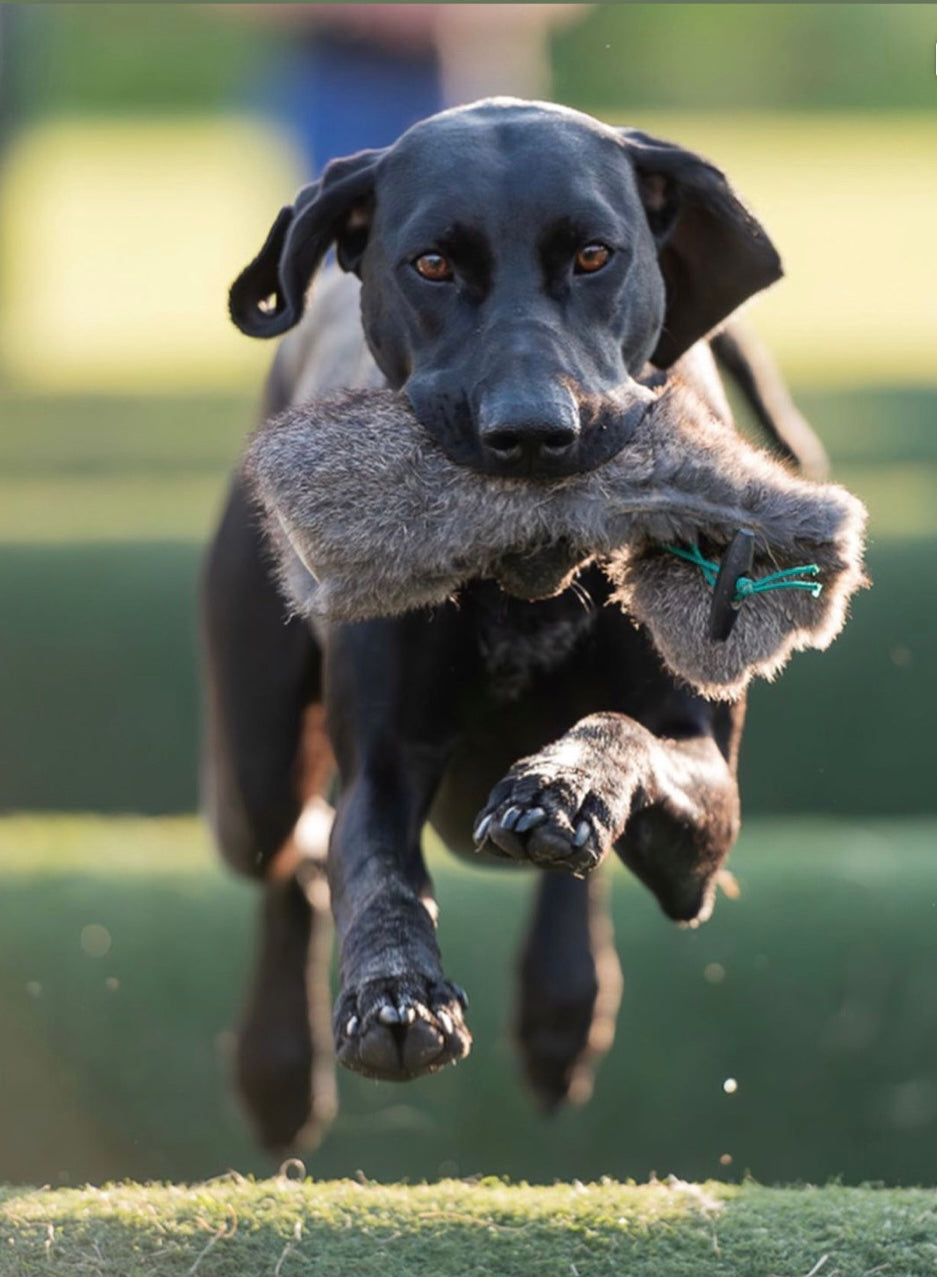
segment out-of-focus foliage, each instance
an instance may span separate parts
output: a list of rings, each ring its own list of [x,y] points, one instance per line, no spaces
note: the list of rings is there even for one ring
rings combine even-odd
[[[674,4],[628,3],[585,6],[582,22],[561,27],[551,40],[555,97],[570,104],[611,113],[633,108],[738,109],[930,109],[933,105],[934,6],[930,4]],[[58,113],[188,112],[223,108],[256,92],[273,58],[287,54],[296,29],[249,19],[238,20],[209,4],[91,4],[8,5],[17,52],[9,67],[15,96],[25,114]]]
[[[176,114],[222,110],[248,95],[265,74],[265,59],[282,46],[283,38],[275,29],[264,24],[237,21],[209,4],[89,4],[8,5],[8,22],[10,91],[20,121],[44,114],[124,115],[149,113]]]
[[[694,110],[849,109],[934,109],[934,4],[627,4],[596,4],[582,23],[558,34],[553,43],[555,91],[558,99],[601,112],[667,106]]]
[[[300,184],[300,166],[284,134],[250,118],[217,115],[175,120],[140,118],[49,121],[24,130],[9,145],[0,196],[0,368],[16,384],[56,391],[110,389],[134,392],[259,386],[269,359],[269,350],[240,336],[228,318],[226,300],[230,280],[259,247],[274,212]]]

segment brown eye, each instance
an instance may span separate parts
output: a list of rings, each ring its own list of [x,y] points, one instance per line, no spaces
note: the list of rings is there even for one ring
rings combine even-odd
[[[418,257],[413,263],[414,268],[423,278],[433,282],[443,282],[451,280],[453,276],[452,268],[448,260],[440,254],[434,253],[426,253]]]
[[[611,258],[612,252],[606,245],[596,242],[585,245],[577,253],[575,259],[575,273],[593,273],[603,268]]]

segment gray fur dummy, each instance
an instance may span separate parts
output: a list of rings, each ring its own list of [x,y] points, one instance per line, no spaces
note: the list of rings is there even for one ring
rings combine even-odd
[[[857,499],[838,486],[801,479],[741,438],[732,425],[717,419],[685,384],[673,376],[648,393],[649,407],[631,439],[615,457],[594,471],[556,480],[502,479],[483,475],[451,462],[420,425],[403,396],[387,390],[355,390],[289,409],[257,432],[245,464],[266,519],[284,590],[300,614],[332,621],[357,621],[441,603],[473,578],[495,578],[510,594],[544,598],[564,588],[584,561],[597,558],[615,587],[615,602],[646,627],[669,670],[712,699],[736,699],[754,674],[772,679],[796,650],[827,647],[843,626],[850,595],[865,582],[862,566],[865,511]],[[815,564],[819,596],[804,588],[775,588],[742,600],[729,638],[719,643],[708,637],[713,590],[700,567],[667,549],[696,547],[715,563],[740,528],[755,534],[755,559],[748,579],[756,581],[781,570]]]

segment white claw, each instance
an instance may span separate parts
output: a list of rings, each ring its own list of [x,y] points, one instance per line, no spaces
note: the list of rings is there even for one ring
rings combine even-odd
[[[351,1015],[347,1021],[345,1027],[346,1036],[351,1037],[356,1033],[359,1023],[358,1017],[355,1015]]]
[[[377,1016],[379,1022],[387,1026],[398,1024],[401,1018],[397,1008],[389,1004],[385,1004],[380,1007]]]
[[[416,1018],[416,1011],[412,1005],[407,1004],[399,1009],[400,1022],[408,1025],[413,1023]]]
[[[587,840],[591,832],[591,828],[587,821],[582,820],[577,827],[575,836],[573,842],[573,846],[577,848],[582,847]]]
[[[445,1034],[450,1035],[452,1034],[454,1027],[452,1019],[447,1011],[441,1009],[436,1012],[436,1017]]]
[[[474,828],[472,836],[475,844],[480,845],[484,840],[493,821],[493,813],[491,813],[481,819]]]
[[[524,813],[522,808],[512,804],[501,817],[499,822],[502,828],[509,831],[513,830]]]

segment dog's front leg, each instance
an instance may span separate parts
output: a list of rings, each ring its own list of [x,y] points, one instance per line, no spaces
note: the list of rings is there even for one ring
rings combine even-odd
[[[475,827],[475,840],[500,856],[565,870],[581,876],[595,868],[614,845],[631,869],[654,891],[667,915],[684,922],[704,918],[711,909],[714,878],[736,836],[740,815],[733,769],[709,733],[678,738],[658,736],[626,713],[605,712],[589,715],[553,744],[517,763],[494,789]]]
[[[328,725],[342,782],[328,858],[329,881],[339,943],[340,989],[333,1020],[339,1062],[356,1071],[385,1080],[405,1080],[436,1070],[467,1055],[472,1041],[463,1018],[465,994],[444,975],[436,933],[436,909],[419,842],[429,806],[455,742],[462,641],[445,608],[434,614],[415,614],[393,621],[340,627],[330,640],[326,668]]]

